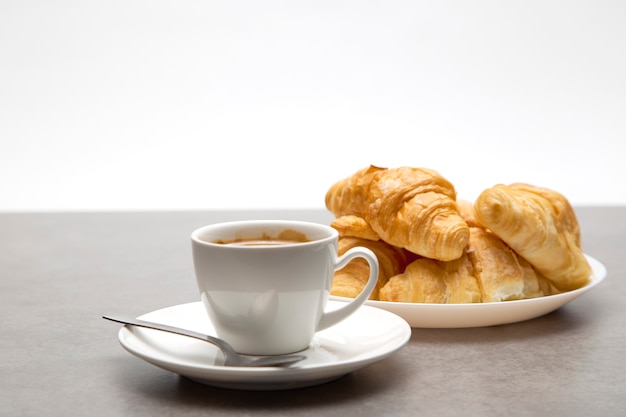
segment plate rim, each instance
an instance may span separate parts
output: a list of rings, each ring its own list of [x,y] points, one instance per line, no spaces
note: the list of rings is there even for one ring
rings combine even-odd
[[[513,310],[525,306],[532,306],[548,304],[555,304],[556,307],[542,314],[546,314],[559,308],[579,297],[604,281],[608,274],[607,267],[597,259],[585,253],[592,270],[589,282],[584,286],[574,290],[552,295],[527,299],[482,303],[459,303],[451,304],[429,303],[392,302],[376,300],[367,300],[364,305],[383,309],[399,315],[409,322],[412,328],[449,328],[472,327],[483,327],[500,324],[505,324],[523,321],[540,316],[534,316],[514,321],[501,321],[483,325],[439,326],[433,326],[415,325],[415,320],[402,315],[399,311],[406,310],[412,310],[416,312],[425,311],[434,312],[439,311],[452,312],[456,310],[462,310],[466,312],[477,313],[483,310]],[[330,295],[332,300],[343,301],[351,301],[351,298]]]

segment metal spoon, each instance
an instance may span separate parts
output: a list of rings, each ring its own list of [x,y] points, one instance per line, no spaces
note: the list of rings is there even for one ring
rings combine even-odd
[[[302,360],[307,357],[303,355],[286,355],[264,356],[260,357],[244,355],[238,353],[225,341],[216,337],[172,326],[145,321],[144,320],[127,317],[115,317],[104,315],[103,318],[114,322],[168,332],[197,339],[214,344],[221,350],[225,358],[224,366],[255,367],[265,367],[286,366]]]

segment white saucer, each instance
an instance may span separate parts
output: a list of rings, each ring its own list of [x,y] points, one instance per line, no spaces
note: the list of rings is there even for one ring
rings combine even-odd
[[[347,319],[333,327],[317,333],[310,347],[302,352],[308,358],[288,368],[266,368],[224,367],[221,353],[212,345],[195,339],[159,331],[131,326],[123,326],[118,333],[120,343],[127,351],[152,364],[207,385],[233,389],[256,390],[277,390],[298,388],[320,384],[336,379],[351,372],[388,357],[406,344],[411,336],[411,329],[407,322],[399,316],[381,309],[364,306]],[[216,334],[201,302],[196,302],[174,306],[149,313],[139,317],[145,320],[176,326],[208,334]],[[338,301],[329,301],[327,310],[337,309],[343,303]]]
[[[507,324],[533,319],[554,311],[587,292],[600,283],[607,276],[607,271],[604,265],[597,260],[587,255],[587,259],[592,269],[592,275],[588,284],[581,288],[560,294],[530,299],[500,302],[468,304],[441,304],[423,303],[389,302],[370,300],[366,301],[366,305],[380,308],[398,315],[406,320],[412,328],[457,328],[480,327]],[[349,298],[331,296],[331,300],[342,301],[349,301]]]

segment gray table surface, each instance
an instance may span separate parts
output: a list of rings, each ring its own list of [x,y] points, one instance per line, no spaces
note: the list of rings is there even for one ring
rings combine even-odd
[[[373,415],[485,416],[490,415],[569,416],[622,416],[626,403],[626,207],[576,208],[581,225],[585,252],[601,261],[608,269],[608,278],[592,291],[555,312],[534,320],[508,325],[467,329],[413,329],[410,343],[393,356],[327,384],[292,391],[264,392],[240,391],[208,387],[153,366],[125,352],[116,339],[119,325],[103,320],[100,315],[115,310],[140,315],[160,308],[198,300],[191,262],[189,233],[199,226],[220,221],[253,218],[288,218],[328,223],[332,217],[323,210],[213,212],[13,213],[0,214],[0,309],[1,315],[0,416],[183,416],[272,414],[276,416]]]

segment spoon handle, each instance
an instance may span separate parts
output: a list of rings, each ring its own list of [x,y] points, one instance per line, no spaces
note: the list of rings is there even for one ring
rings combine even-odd
[[[163,324],[150,322],[130,317],[120,316],[113,317],[104,314],[103,318],[112,321],[120,323],[157,330],[168,332],[197,339],[214,344],[222,351],[226,358],[227,363],[234,356],[239,356],[229,344],[223,340],[209,335],[189,330]]]
[[[118,316],[114,317],[105,315],[102,318],[112,321],[127,325],[131,325],[141,327],[168,332],[197,339],[214,344],[221,350],[224,356],[224,366],[264,367],[284,367],[306,359],[305,355],[294,355],[290,354],[286,355],[266,356],[257,357],[239,354],[225,341],[216,337],[193,331],[172,326],[150,322],[143,320],[125,316]]]

